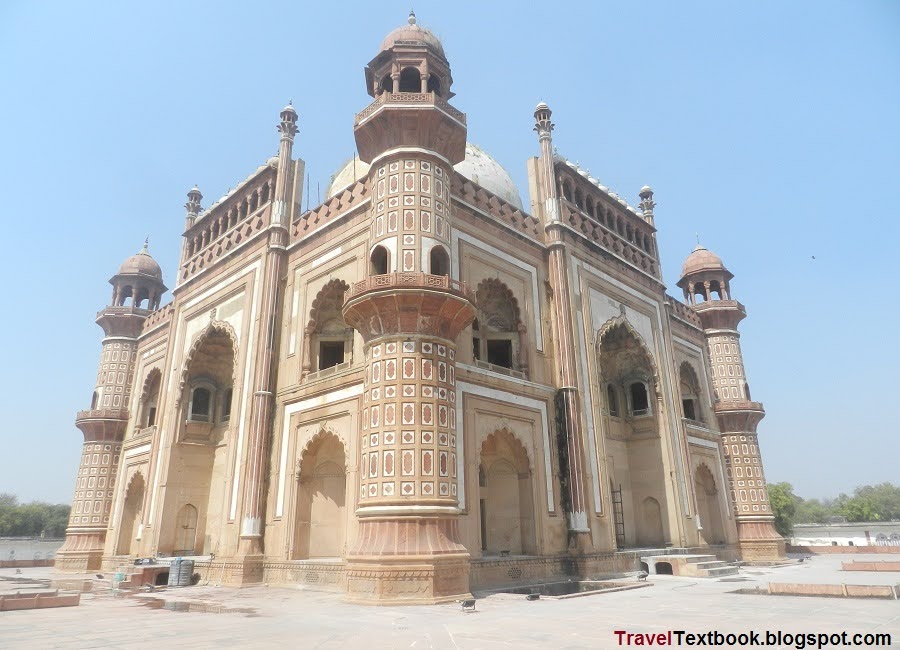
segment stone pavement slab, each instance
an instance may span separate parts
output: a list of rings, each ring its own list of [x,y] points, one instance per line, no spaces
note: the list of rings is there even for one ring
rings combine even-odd
[[[650,588],[560,600],[542,599],[531,603],[519,595],[498,594],[478,599],[476,613],[463,613],[458,605],[395,607],[369,607],[344,603],[340,594],[292,588],[252,588],[195,587],[159,590],[155,593],[115,597],[105,590],[85,595],[79,607],[2,613],[0,617],[0,648],[360,648],[371,650],[386,648],[443,648],[476,649],[511,648],[617,648],[615,630],[662,633],[671,630],[738,632],[758,631],[821,632],[890,632],[895,646],[900,648],[900,601],[746,595],[733,592],[769,582],[792,582],[810,578],[835,581],[843,576],[838,555],[836,569],[815,557],[810,563],[774,569],[743,568],[736,581],[652,576]],[[157,599],[174,608],[185,602],[211,611],[175,611],[155,608]]]

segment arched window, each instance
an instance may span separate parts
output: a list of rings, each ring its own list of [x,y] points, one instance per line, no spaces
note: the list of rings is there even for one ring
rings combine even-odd
[[[309,321],[306,328],[307,346],[304,351],[302,373],[304,377],[310,373],[325,370],[349,362],[352,354],[353,330],[344,322],[341,310],[345,293],[349,287],[344,281],[336,279],[327,283],[318,293],[312,304]]]
[[[631,412],[631,416],[649,415],[649,402],[647,388],[645,384],[641,381],[635,381],[630,384],[629,389]]]
[[[476,298],[478,309],[478,328],[473,327],[473,355],[476,361],[483,361],[494,366],[527,372],[527,361],[525,355],[525,327],[520,317],[518,303],[511,291],[503,282],[495,278],[490,278],[482,281],[477,287]],[[479,349],[475,351],[476,344]]]
[[[139,426],[145,428],[155,426],[157,418],[157,409],[160,391],[161,375],[160,371],[154,368],[148,374],[144,384],[144,389],[142,393],[141,400],[142,411]]]
[[[209,422],[211,418],[214,392],[212,386],[205,383],[203,385],[199,385],[192,388],[190,396],[189,411],[188,420],[196,422]]]
[[[232,405],[233,389],[229,387],[223,391],[220,403],[219,421],[223,423],[230,421]]]
[[[575,189],[574,199],[575,205],[581,210],[584,206],[583,201],[583,197],[580,189]]]
[[[399,83],[399,91],[402,93],[416,93],[421,92],[421,76],[417,68],[411,67],[407,67],[401,71]]]
[[[439,77],[434,74],[430,74],[427,87],[428,92],[433,92],[438,96],[442,96],[442,90],[441,81]]]
[[[382,92],[387,93],[393,93],[393,81],[390,75],[385,75],[381,82],[380,87]]]
[[[92,395],[91,404],[91,410],[93,410],[97,408],[98,403],[99,399],[99,395],[98,391],[95,390]]]
[[[617,417],[619,416],[618,402],[615,387],[611,384],[607,384],[607,407],[610,416]]]
[[[445,249],[440,245],[434,245],[430,252],[430,274],[434,275],[443,276],[449,275],[450,271],[450,264],[449,257]]]
[[[568,201],[572,202],[572,192],[571,187],[568,181],[564,181],[562,186],[563,194],[563,198]]]
[[[383,275],[389,273],[389,254],[387,249],[383,246],[380,245],[373,248],[370,258],[370,275]]]
[[[680,389],[684,417],[690,420],[699,421],[703,421],[700,405],[700,390],[698,378],[693,368],[688,362],[682,363],[679,371]]]

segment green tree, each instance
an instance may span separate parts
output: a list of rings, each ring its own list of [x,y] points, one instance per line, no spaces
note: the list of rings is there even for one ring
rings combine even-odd
[[[64,535],[68,521],[70,506],[63,504],[50,504],[45,502],[35,501],[24,504],[20,503],[15,495],[3,492],[0,496],[0,536],[41,536],[60,537]]]
[[[771,507],[775,516],[775,526],[777,531],[784,537],[791,537],[798,503],[801,501],[793,492],[792,484],[785,482],[773,484],[768,484],[767,488]]]
[[[796,509],[795,523],[826,523],[829,517],[834,516],[834,511],[830,504],[821,501],[817,499],[811,499],[807,500],[799,497]]]

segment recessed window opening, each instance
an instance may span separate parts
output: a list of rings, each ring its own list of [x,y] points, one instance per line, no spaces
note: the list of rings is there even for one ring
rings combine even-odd
[[[474,319],[472,326],[473,335],[472,339],[473,359],[477,361],[481,360],[481,340],[479,328],[479,323],[478,319]]]
[[[512,342],[509,340],[487,340],[487,360],[490,364],[512,369]]]
[[[389,255],[387,249],[383,246],[378,245],[374,248],[371,254],[371,275],[383,275],[388,273],[389,261]]]
[[[439,245],[435,245],[430,252],[430,272],[432,275],[445,276],[449,275],[450,269],[449,257],[445,249]]]
[[[91,410],[97,409],[96,408],[98,403],[99,397],[98,391],[94,391],[92,395],[91,404]]]
[[[694,399],[682,399],[684,417],[693,420],[697,420]]]
[[[631,399],[632,415],[644,415],[649,413],[649,403],[647,389],[643,382],[633,382],[629,387]]]
[[[204,387],[195,387],[191,393],[190,414],[189,419],[193,421],[206,422],[210,421],[211,408],[212,404],[212,394],[210,390]]]
[[[318,369],[322,370],[336,366],[344,362],[345,343],[342,339],[338,341],[320,341],[319,352],[319,362]]]
[[[427,86],[428,92],[433,92],[438,96],[442,96],[441,82],[439,77],[433,74],[432,73],[429,77]]]
[[[380,87],[382,92],[389,93],[393,93],[393,81],[390,75],[385,75],[381,82]]]
[[[409,67],[402,70],[399,81],[400,87],[399,89],[401,93],[416,93],[421,92],[421,77],[419,71],[415,68]]]
[[[221,422],[226,422],[230,421],[232,403],[233,389],[230,387],[224,391],[222,398],[222,405],[220,418]]]
[[[619,416],[618,402],[615,389],[611,384],[607,386],[607,403],[608,409],[610,416],[617,417]]]

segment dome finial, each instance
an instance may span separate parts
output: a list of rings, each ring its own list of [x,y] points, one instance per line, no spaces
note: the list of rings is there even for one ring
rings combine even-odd
[[[149,234],[145,239],[141,253],[148,254],[149,254]]]
[[[706,250],[704,246],[701,244],[700,239],[699,233],[695,233],[696,241],[697,243],[695,249],[694,247],[694,251],[701,250]]]
[[[416,23],[416,17],[413,9],[411,8],[408,18],[408,24],[411,25],[415,25]]]

